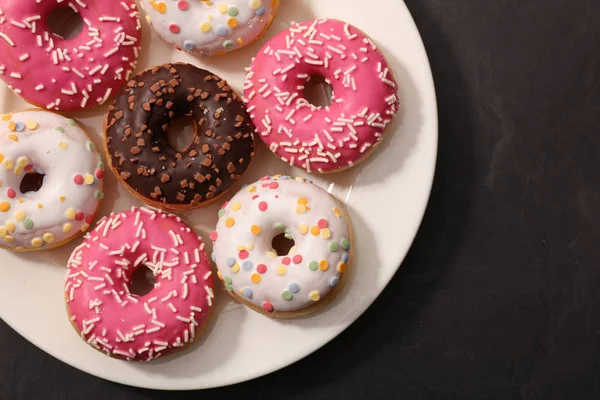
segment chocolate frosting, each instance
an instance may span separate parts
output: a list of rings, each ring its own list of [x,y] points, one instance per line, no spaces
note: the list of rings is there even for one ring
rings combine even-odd
[[[127,185],[151,202],[160,202],[164,204],[196,206],[225,192],[245,172],[254,153],[254,127],[242,101],[225,80],[212,73],[189,64],[166,64],[142,72],[129,81],[116,97],[114,105],[110,106],[106,122],[105,137],[108,153],[113,169]],[[191,145],[179,152],[169,144],[167,134],[170,123],[183,117],[191,117],[195,122],[196,134]]]

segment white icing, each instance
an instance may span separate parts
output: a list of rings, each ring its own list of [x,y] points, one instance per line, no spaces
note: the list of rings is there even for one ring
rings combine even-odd
[[[344,250],[340,243],[350,237],[349,226],[336,200],[320,188],[299,178],[273,177],[272,179],[256,182],[237,193],[221,212],[216,230],[217,238],[214,244],[213,258],[217,264],[218,270],[227,287],[241,297],[259,307],[264,307],[264,301],[270,302],[276,311],[292,311],[301,309],[314,303],[310,298],[311,292],[317,291],[321,300],[333,289],[332,283],[342,278],[337,266],[345,259],[348,263],[349,246]],[[295,251],[287,256],[270,257],[269,253],[272,249],[272,239],[283,231],[274,227],[282,223],[291,233],[295,242]],[[316,236],[311,233],[311,228],[318,225],[318,220],[326,220],[331,236],[327,239],[323,238],[323,230]],[[282,295],[285,290],[289,291],[293,282],[300,287],[291,300],[285,300]],[[325,259],[329,265],[325,271],[318,268],[314,271],[308,267],[313,260],[318,263]],[[299,198],[306,198],[309,210],[303,213],[297,211]],[[290,259],[289,265],[285,265],[286,273],[282,275],[277,274],[277,268],[283,265],[286,257]],[[241,259],[239,246],[244,246],[249,255],[246,259]],[[254,224],[261,228],[260,234],[256,235],[250,231]],[[266,273],[261,274],[256,269],[261,263],[267,267]],[[264,201],[268,205],[267,211],[260,211],[259,204]],[[260,275],[260,283],[252,283],[252,274]],[[294,263],[293,258],[297,255],[303,256],[301,263]],[[303,234],[299,228],[304,223],[309,231]],[[334,252],[330,248],[332,242],[337,243],[339,248]],[[233,226],[227,228],[227,222],[231,217],[235,222]],[[243,293],[251,288],[252,294],[250,298]],[[270,187],[274,182],[279,186],[275,190]],[[235,259],[236,264],[231,267],[231,259]],[[249,260],[253,266],[244,265]]]
[[[200,0],[142,0],[141,5],[147,15],[147,20],[164,40],[183,50],[200,55],[210,55],[222,53],[243,47],[261,34],[268,26],[279,5],[279,0],[229,0],[225,2]],[[229,22],[233,19],[237,20],[237,26],[231,27]]]
[[[102,194],[102,180],[96,177],[97,171],[104,168],[100,157],[84,131],[76,125],[74,121],[54,113],[42,111],[23,111],[4,116],[0,124],[0,245],[10,248],[24,248],[45,247],[65,240],[88,228],[86,219],[91,217],[95,212]],[[25,156],[34,171],[45,174],[44,184],[39,191],[24,194],[20,192],[20,184],[26,172],[22,168],[18,168],[18,160]],[[84,183],[78,186],[73,179],[78,173],[83,178],[90,174],[95,179],[91,185]],[[79,221],[75,218],[69,219],[67,211],[71,209],[77,213],[82,212],[84,217]],[[12,123],[25,128],[21,131],[11,130]],[[26,214],[26,218],[19,221],[18,214],[21,210]],[[38,239],[42,240],[41,246],[34,245],[32,241]],[[28,124],[33,128],[32,121],[38,125],[32,129],[22,125]],[[8,193],[11,188],[16,196],[11,198]],[[28,219],[33,223],[33,227],[27,229]],[[71,224],[71,230],[63,228],[66,223]],[[9,230],[12,223],[15,227],[14,233]],[[10,209],[3,211],[8,203]]]

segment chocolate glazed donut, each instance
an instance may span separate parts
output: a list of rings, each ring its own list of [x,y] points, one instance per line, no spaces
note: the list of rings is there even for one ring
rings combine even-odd
[[[169,210],[184,210],[206,206],[223,194],[240,178],[247,168],[254,154],[254,127],[242,101],[226,81],[208,71],[197,68],[189,64],[166,64],[142,72],[132,79],[116,98],[114,105],[110,106],[104,129],[107,158],[118,179],[137,197],[148,204]],[[174,120],[187,117],[194,119],[195,136],[192,144],[180,152],[170,145],[167,134],[169,126]]]

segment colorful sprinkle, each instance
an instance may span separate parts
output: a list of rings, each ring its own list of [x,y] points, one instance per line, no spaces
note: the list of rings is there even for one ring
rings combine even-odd
[[[338,277],[334,277],[330,279],[329,284],[331,287],[335,287],[339,282],[339,278]]]
[[[252,234],[257,235],[259,235],[261,233],[261,229],[260,226],[256,225],[252,225],[250,230]]]
[[[340,242],[341,248],[347,251],[350,250],[351,246],[350,242],[345,238],[342,238]]]
[[[337,242],[332,241],[329,246],[329,250],[332,252],[337,252],[339,248],[339,246]]]
[[[252,261],[248,260],[247,260],[242,263],[242,267],[244,270],[245,271],[251,271],[253,267],[253,265]]]
[[[278,275],[282,276],[286,274],[287,272],[287,268],[285,266],[281,265],[282,266],[277,267],[276,272]]]
[[[321,230],[321,237],[326,240],[330,239],[331,235],[331,231],[327,228],[325,228]]]
[[[341,273],[344,273],[346,268],[346,264],[344,262],[340,262],[337,267],[337,271]]]
[[[293,298],[293,293],[288,290],[283,290],[281,296],[282,294],[282,298],[287,301],[291,301]]]
[[[309,264],[309,268],[311,271],[315,271],[319,268],[319,264],[315,261],[311,261]]]
[[[26,217],[27,215],[25,211],[21,210],[20,210],[16,212],[14,216],[17,221],[23,221]]]
[[[301,234],[306,234],[308,231],[309,230],[308,225],[304,224],[302,224],[299,226],[299,230]]]
[[[268,206],[266,202],[262,201],[263,202],[260,202],[258,206],[259,210],[264,212],[265,211],[268,209]]]
[[[44,241],[40,238],[34,238],[31,242],[32,246],[35,247],[41,247],[43,245]]]
[[[314,236],[318,236],[320,233],[320,228],[317,226],[312,226],[310,230],[311,234]]]
[[[236,202],[232,204],[232,209],[233,211],[237,211],[241,209],[241,203],[237,202]]]
[[[210,240],[214,242],[218,239],[218,232],[216,231],[212,231],[209,235]]]
[[[70,220],[74,220],[76,216],[76,211],[72,208],[68,208],[65,213],[66,218]]]
[[[241,295],[242,295],[247,298],[252,298],[253,292],[251,288],[249,287],[245,287],[240,291]]]
[[[27,218],[24,220],[23,221],[23,225],[25,229],[32,229],[34,225],[33,221],[31,219]]]
[[[314,290],[309,293],[309,299],[315,302],[319,301],[320,299],[320,293],[318,291]]]
[[[73,227],[71,223],[65,223],[63,226],[63,232],[68,233],[72,231]]]
[[[225,222],[225,226],[229,228],[230,228],[235,225],[235,220],[232,218],[228,218]]]
[[[272,313],[274,310],[273,304],[268,301],[266,301],[263,303],[263,307],[267,312]]]
[[[294,264],[299,264],[303,261],[303,257],[300,255],[295,255],[292,260]]]
[[[267,269],[266,265],[262,264],[259,264],[256,269],[259,274],[262,274],[266,273]]]
[[[52,243],[55,239],[54,235],[51,233],[45,233],[43,236],[44,241],[48,243]]]
[[[260,274],[256,273],[253,273],[250,278],[252,283],[257,284],[259,284],[260,283],[262,279]]]

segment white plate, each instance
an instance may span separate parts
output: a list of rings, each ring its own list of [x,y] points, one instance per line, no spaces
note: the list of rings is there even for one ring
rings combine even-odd
[[[240,92],[243,84],[243,69],[266,40],[289,26],[290,21],[301,21],[322,17],[333,17],[348,21],[368,33],[384,52],[399,83],[403,109],[379,150],[363,164],[342,173],[310,177],[347,204],[355,232],[356,259],[350,269],[348,285],[324,311],[309,317],[287,321],[271,320],[237,304],[221,288],[217,296],[214,317],[200,342],[180,354],[167,357],[151,364],[133,363],[111,359],[94,350],[79,339],[66,317],[63,296],[64,268],[69,254],[75,244],[57,250],[33,254],[17,254],[0,250],[0,317],[36,346],[74,367],[99,377],[128,385],[160,389],[199,389],[232,384],[264,375],[298,361],[333,339],[359,317],[383,290],[399,267],[415,236],[427,204],[433,179],[437,150],[437,109],[432,75],[421,39],[408,10],[400,0],[377,0],[378,7],[369,6],[361,0],[283,0],[282,9],[269,33],[250,48],[218,58],[200,60],[172,50],[144,24],[144,40],[140,68],[172,61],[186,61],[211,70],[227,79]],[[250,182],[266,174],[282,173],[307,176],[299,170],[291,168],[260,146],[258,155],[243,181]],[[101,213],[124,210],[137,202],[107,173],[106,194]],[[217,206],[184,215],[194,225],[200,235],[206,237],[216,224]],[[69,114],[84,124],[100,143],[102,119],[106,111],[106,107],[88,112]],[[2,85],[0,100],[0,113],[28,107]]]

